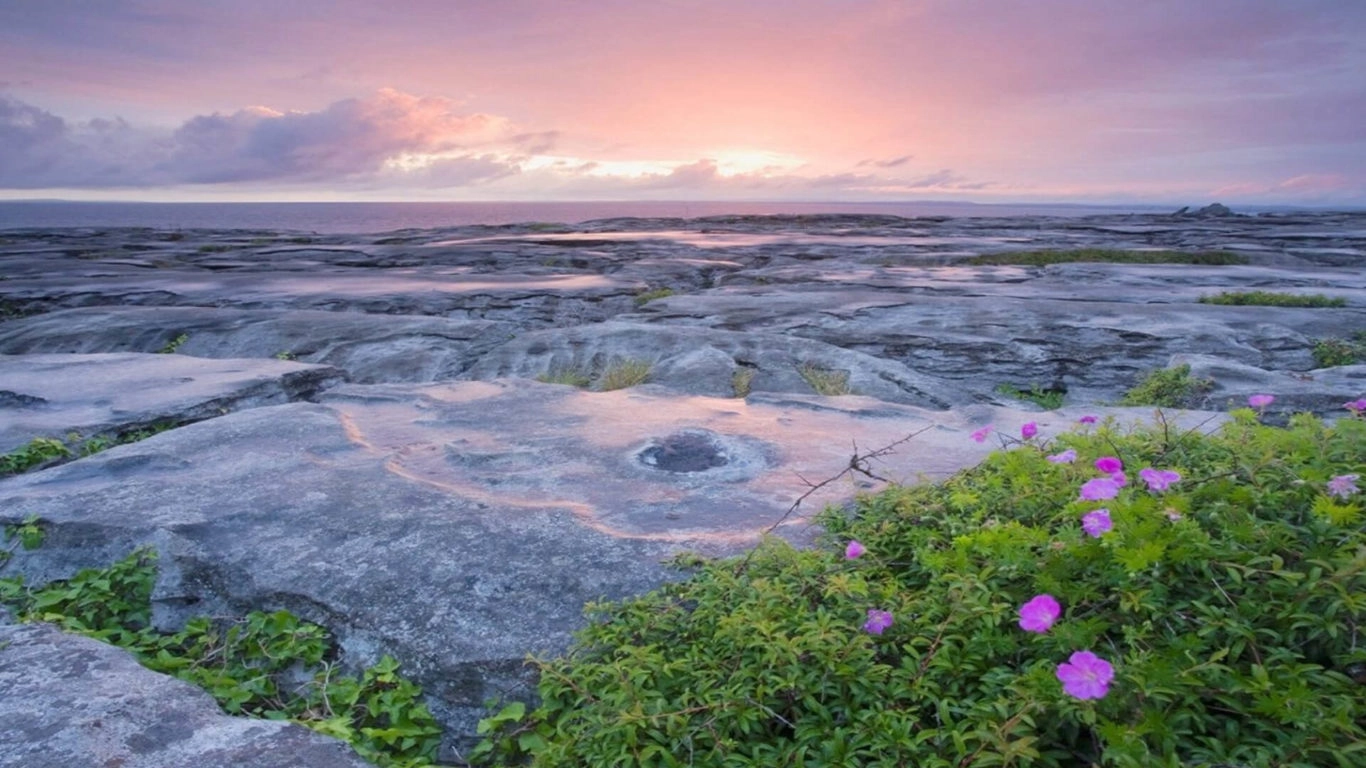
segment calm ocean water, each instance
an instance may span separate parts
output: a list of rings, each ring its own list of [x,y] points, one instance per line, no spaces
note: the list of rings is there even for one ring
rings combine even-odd
[[[1065,205],[986,205],[952,202],[863,203],[662,202],[649,201],[597,202],[435,203],[182,203],[18,202],[0,201],[0,229],[39,227],[147,227],[161,229],[248,229],[289,230],[317,233],[363,233],[392,231],[397,229],[538,222],[573,223],[596,219],[623,217],[697,217],[721,215],[750,215],[852,213],[916,216],[1072,216],[1132,212],[1169,212],[1173,208]]]

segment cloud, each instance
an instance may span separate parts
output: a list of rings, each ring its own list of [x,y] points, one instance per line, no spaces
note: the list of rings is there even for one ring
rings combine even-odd
[[[121,120],[96,119],[80,123],[73,123],[37,107],[0,95],[0,187],[21,188],[38,188],[58,186],[93,187],[120,185],[130,175],[143,174],[148,181],[156,181],[151,169],[157,147],[153,138]]]
[[[350,178],[379,172],[390,159],[403,155],[436,154],[511,140],[513,132],[507,119],[485,114],[458,115],[451,100],[415,96],[386,88],[370,99],[346,99],[317,112],[278,113],[258,106],[227,115],[197,116],[180,127],[173,136],[175,151],[169,164],[175,177],[193,183],[284,180],[307,181]]]
[[[915,157],[909,154],[887,160],[867,159],[859,162],[857,165],[861,167],[873,166],[883,168],[894,168],[905,164]]]
[[[453,101],[383,89],[367,99],[345,99],[314,112],[281,112],[263,106],[193,117],[169,133],[136,128],[124,121],[97,119],[75,124],[32,105],[0,95],[0,188],[124,187],[255,182],[342,182],[394,175],[393,161],[405,158],[421,180],[450,179],[459,183],[511,174],[509,163],[495,161],[491,152],[500,151],[523,155],[554,143],[554,132],[529,133],[516,130],[507,118],[482,113],[462,114]]]
[[[1341,174],[1304,174],[1271,183],[1246,182],[1226,185],[1214,190],[1212,196],[1220,199],[1257,201],[1268,200],[1307,203],[1320,203],[1333,200],[1366,198],[1366,186]]]

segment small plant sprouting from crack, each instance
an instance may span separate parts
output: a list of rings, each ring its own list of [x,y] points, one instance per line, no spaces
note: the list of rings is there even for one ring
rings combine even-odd
[[[641,307],[654,300],[668,297],[674,295],[675,291],[667,286],[655,289],[646,291],[639,294],[635,297],[634,302],[637,307]]]
[[[51,463],[70,458],[73,453],[61,440],[54,438],[35,437],[27,444],[0,456],[0,476],[18,474]]]
[[[1021,389],[1010,384],[1003,383],[995,386],[995,392],[1002,395],[1016,399],[1032,402],[1046,410],[1055,410],[1061,407],[1065,393],[1057,389],[1045,389],[1037,384],[1032,384],[1029,390]]]
[[[565,385],[581,388],[587,388],[592,382],[592,373],[586,370],[576,367],[566,367],[562,368],[553,368],[537,376],[536,380],[542,383]]]
[[[1346,300],[1341,297],[1331,297],[1321,294],[1298,294],[1261,291],[1227,292],[1201,296],[1197,302],[1205,304],[1243,306],[1266,306],[1312,308],[1338,308],[1346,306]]]
[[[1356,331],[1350,339],[1330,338],[1319,339],[1315,341],[1312,351],[1315,368],[1325,368],[1350,365],[1366,360],[1366,331]]]
[[[158,354],[175,354],[189,339],[189,334],[182,333],[177,336],[166,343],[163,347],[158,350]]]
[[[731,377],[731,385],[735,397],[740,398],[745,398],[751,393],[753,380],[758,373],[754,368],[746,366],[741,366],[734,370]]]
[[[1173,368],[1156,370],[1149,373],[1146,377],[1127,392],[1121,401],[1122,406],[1152,406],[1176,408],[1190,408],[1198,405],[1198,400],[1213,388],[1214,382],[1209,379],[1200,379],[1192,376],[1190,365],[1184,364]]]
[[[819,394],[826,396],[841,396],[850,395],[854,392],[849,385],[849,375],[848,371],[827,369],[808,363],[804,363],[798,367],[798,372],[807,383]]]
[[[614,362],[603,371],[597,382],[597,390],[602,391],[610,391],[632,387],[643,383],[648,380],[653,364],[647,360],[628,359]]]

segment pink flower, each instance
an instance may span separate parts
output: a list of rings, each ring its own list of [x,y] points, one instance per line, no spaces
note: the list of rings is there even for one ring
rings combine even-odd
[[[1174,523],[1183,519],[1183,515],[1180,512],[1173,508],[1168,508],[1165,513],[1168,520]]]
[[[1046,632],[1055,622],[1061,614],[1061,607],[1055,598],[1047,594],[1040,594],[1029,601],[1019,609],[1019,626],[1026,631],[1040,633]]]
[[[1097,423],[1097,417],[1093,415],[1084,415],[1077,421],[1081,424],[1086,425],[1091,425]]]
[[[978,443],[983,443],[990,433],[992,428],[990,424],[970,433],[971,439]]]
[[[1024,440],[1029,440],[1036,436],[1038,432],[1038,428],[1036,422],[1027,422],[1021,426],[1021,435]]]
[[[1362,398],[1357,400],[1348,402],[1343,404],[1343,407],[1351,411],[1355,414],[1361,414],[1362,412],[1366,412],[1366,398]]]
[[[1071,654],[1068,663],[1059,664],[1055,675],[1063,684],[1064,693],[1081,700],[1098,699],[1104,697],[1114,676],[1113,667],[1107,662],[1089,651],[1082,651]]]
[[[1111,478],[1119,488],[1124,488],[1127,484],[1127,477],[1125,473],[1121,471],[1118,471],[1111,474]]]
[[[1068,449],[1055,455],[1046,456],[1046,460],[1053,463],[1070,463],[1076,460],[1077,454],[1074,449]]]
[[[890,612],[877,609],[868,609],[867,614],[868,618],[863,627],[864,631],[876,635],[880,635],[893,624],[893,618]]]
[[[1359,490],[1355,483],[1359,476],[1358,474],[1348,474],[1333,477],[1327,484],[1327,489],[1330,494],[1342,499],[1346,499],[1351,495],[1357,493]]]
[[[1150,491],[1155,492],[1160,492],[1165,490],[1173,483],[1178,482],[1181,478],[1179,473],[1169,470],[1159,470],[1152,468],[1145,468],[1139,472],[1140,477],[1147,483]]]
[[[1111,478],[1095,478],[1083,484],[1080,489],[1080,496],[1082,500],[1093,501],[1104,500],[1113,498],[1118,494],[1120,486]]]
[[[1248,397],[1248,405],[1253,408],[1262,409],[1269,405],[1275,400],[1274,396],[1267,394],[1255,394]]]
[[[850,560],[857,559],[865,553],[865,548],[858,540],[852,540],[846,545],[845,555],[845,559]]]
[[[1106,474],[1111,474],[1122,471],[1123,467],[1122,461],[1115,457],[1102,457],[1096,460],[1094,465],[1097,470]]]
[[[1099,508],[1084,515],[1082,519],[1082,526],[1084,531],[1093,538],[1099,538],[1105,533],[1112,529],[1113,525],[1108,508]]]

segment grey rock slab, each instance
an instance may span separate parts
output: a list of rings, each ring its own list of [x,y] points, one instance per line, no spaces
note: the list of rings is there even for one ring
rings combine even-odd
[[[880,476],[905,482],[942,477],[975,463],[1032,419],[1046,437],[1069,428],[1081,412],[1030,413],[975,405],[952,411],[918,409],[863,397],[764,395],[743,399],[684,396],[651,386],[601,393],[521,380],[432,385],[346,385],[324,395],[324,403],[260,407],[188,426],[54,468],[0,480],[0,517],[8,521],[37,515],[49,529],[43,548],[17,554],[12,566],[35,583],[68,576],[77,568],[107,564],[138,546],[156,546],[162,573],[154,597],[158,622],[170,627],[194,614],[285,608],[333,630],[356,665],[391,652],[424,687],[456,746],[466,744],[488,697],[526,694],[525,655],[564,651],[588,601],[637,595],[680,575],[660,562],[683,549],[721,555],[741,551],[770,528],[799,542],[811,538],[808,518],[827,503],[842,503],[875,485],[866,477],[833,482],[792,509],[812,483],[841,473],[855,450],[870,451],[920,432],[877,466]],[[1002,437],[979,445],[967,433],[993,423]],[[1124,418],[1146,417],[1149,409],[1112,411]]]
[[[1190,365],[1192,377],[1214,381],[1214,386],[1204,398],[1207,407],[1222,409],[1248,407],[1247,398],[1255,394],[1271,394],[1276,400],[1263,412],[1284,416],[1298,412],[1325,413],[1339,415],[1344,414],[1343,403],[1366,396],[1366,364],[1320,369],[1302,373],[1275,372],[1237,363],[1221,357],[1188,354],[1173,356],[1168,366]]]
[[[98,354],[0,355],[0,452],[7,452],[37,437],[63,438],[73,431],[85,438],[117,435],[163,423],[179,424],[223,415],[229,411],[310,398],[325,387],[342,382],[342,373],[334,368],[281,360],[239,359],[215,360],[175,354],[102,353]]]
[[[466,374],[469,378],[484,379],[512,376],[532,378],[569,370],[597,374],[626,360],[639,360],[651,363],[650,381],[684,393],[723,397],[735,394],[735,374],[743,370],[748,378],[747,390],[815,394],[814,388],[801,374],[805,366],[844,377],[851,392],[893,402],[941,408],[972,401],[956,382],[922,374],[903,365],[808,338],[772,333],[748,333],[708,327],[620,322],[607,322],[584,326],[522,334],[482,356]]]
[[[515,327],[496,322],[435,317],[304,310],[249,310],[196,307],[92,307],[56,311],[0,324],[0,354],[156,352],[182,334],[188,338],[177,350],[186,355],[213,358],[271,358],[280,357],[342,368],[350,381],[361,383],[390,382],[426,382],[455,378],[484,350],[513,337]]]
[[[0,624],[0,766],[7,768],[73,768],[79,766],[115,766],[129,768],[365,768],[371,766],[344,743],[292,723],[227,716],[207,693],[192,685],[141,667],[129,653],[89,638],[63,633],[50,624]]]
[[[181,267],[153,270],[136,270],[122,266],[124,272],[72,279],[60,261],[50,265],[43,274],[0,281],[0,299],[16,306],[41,310],[87,306],[221,306],[248,309],[310,309],[398,314],[451,316],[472,319],[509,319],[542,323],[604,319],[609,306],[620,312],[631,305],[632,297],[646,288],[641,282],[588,273],[529,274],[484,274],[468,268],[437,265],[391,269],[321,265],[256,265],[251,270],[207,272]]]
[[[1208,354],[1266,370],[1305,371],[1313,368],[1312,348],[1316,339],[1343,337],[1366,328],[1366,308],[1293,308],[1172,303],[1167,289],[1142,288],[1119,277],[1107,283],[1078,281],[1067,301],[1053,296],[993,295],[994,284],[973,282],[959,295],[942,295],[943,285],[934,293],[889,290],[854,284],[843,286],[723,287],[705,293],[674,296],[652,302],[630,319],[670,327],[693,325],[809,339],[900,365],[922,376],[955,381],[969,395],[989,398],[994,387],[1003,383],[1026,389],[1032,384],[1082,390],[1106,399],[1116,399],[1148,371],[1163,367],[1174,353]],[[1139,302],[1145,292],[1156,301]]]

